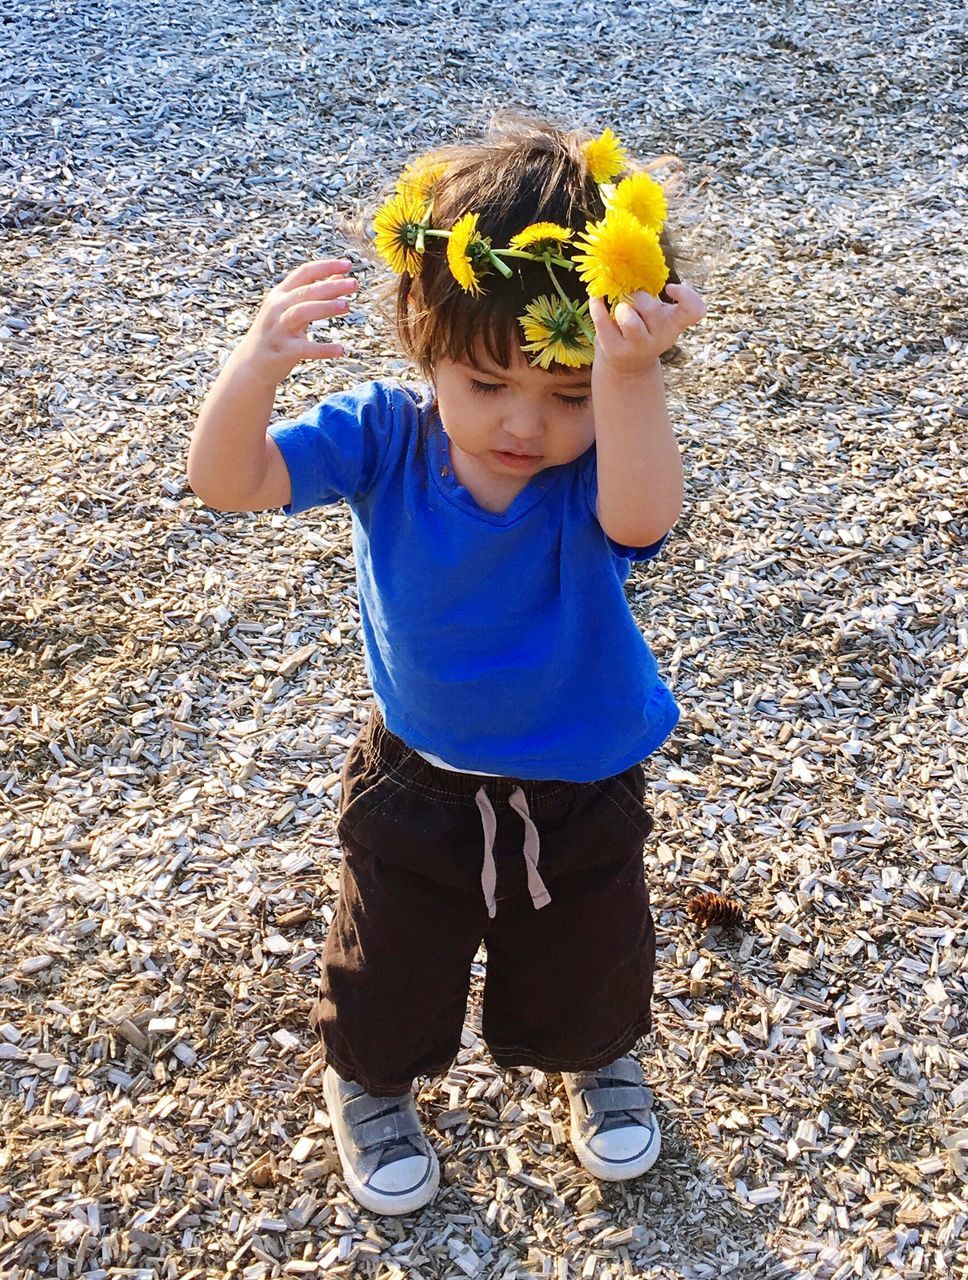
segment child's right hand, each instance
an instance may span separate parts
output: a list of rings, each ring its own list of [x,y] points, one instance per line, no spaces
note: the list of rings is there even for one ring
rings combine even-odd
[[[268,292],[250,329],[236,349],[237,359],[243,359],[250,371],[279,385],[301,360],[330,358],[346,354],[340,343],[322,343],[309,341],[306,331],[311,323],[343,314],[350,307],[346,297],[356,291],[359,283],[349,275],[352,263],[345,259],[327,259],[306,262],[297,267]]]

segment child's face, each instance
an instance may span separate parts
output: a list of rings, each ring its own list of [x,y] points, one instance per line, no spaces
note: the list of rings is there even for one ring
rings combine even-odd
[[[472,460],[475,467],[496,478],[525,478],[546,468],[566,464],[580,457],[595,440],[591,393],[591,366],[554,372],[532,366],[517,351],[510,369],[497,366],[481,352],[472,364],[440,358],[435,367],[435,386],[441,421],[453,447]]]

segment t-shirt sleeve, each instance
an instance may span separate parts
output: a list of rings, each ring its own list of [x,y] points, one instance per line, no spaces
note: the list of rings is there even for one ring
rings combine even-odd
[[[602,531],[608,545],[615,555],[634,561],[645,561],[656,557],[662,549],[670,536],[670,530],[657,541],[647,546],[636,547],[618,543]],[[597,507],[598,488],[597,469],[594,449],[591,449],[584,466],[583,485],[590,515],[597,522]]]
[[[402,391],[378,382],[371,382],[349,390],[331,395],[298,418],[271,423],[267,431],[279,448],[289,473],[291,485],[291,501],[281,508],[286,515],[295,515],[316,506],[331,504],[342,498],[352,501],[361,497],[371,489],[381,472],[395,431],[408,402],[412,411],[413,401]]]

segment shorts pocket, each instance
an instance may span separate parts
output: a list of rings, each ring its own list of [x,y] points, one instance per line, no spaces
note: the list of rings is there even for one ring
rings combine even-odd
[[[344,821],[338,823],[338,831],[345,846],[442,884],[479,895],[483,842],[480,814],[472,798],[433,797],[392,778],[381,778],[360,797],[351,801]]]
[[[391,797],[394,792],[399,789],[399,784],[385,775],[380,775],[368,780],[355,779],[348,794],[343,792],[336,824],[337,835],[342,843],[347,843],[372,814],[378,811]]]
[[[353,832],[355,825],[382,803],[397,785],[382,769],[367,746],[367,727],[348,749],[341,773],[341,791],[336,828],[341,841]]]
[[[651,833],[654,827],[654,821],[644,802],[645,788],[645,774],[641,763],[636,763],[624,771],[603,780],[600,785],[604,793],[632,827],[638,837],[644,841]]]

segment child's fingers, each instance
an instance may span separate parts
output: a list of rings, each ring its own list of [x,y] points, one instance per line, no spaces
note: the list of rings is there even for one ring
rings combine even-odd
[[[643,352],[652,339],[649,329],[635,307],[627,300],[620,301],[611,313],[602,300],[592,300],[599,304],[594,309],[590,300],[590,314],[595,322],[597,342],[606,360],[617,365],[640,361]]]
[[[596,342],[607,358],[612,358],[619,354],[624,341],[621,330],[613,318],[604,300],[600,298],[589,297],[589,315],[593,322],[595,328]]]
[[[287,306],[280,318],[279,325],[284,332],[291,334],[303,333],[308,325],[321,320],[328,319],[345,314],[349,310],[350,302],[344,298],[333,298],[307,301]]]
[[[358,290],[359,282],[351,276],[340,275],[286,290],[282,296],[287,307],[299,302],[330,300],[354,293]]]
[[[284,278],[276,288],[284,292],[320,281],[335,275],[345,276],[352,268],[352,262],[347,259],[322,259],[302,263],[289,273]]]
[[[701,295],[692,287],[683,283],[666,285],[665,292],[672,298],[679,313],[679,321],[685,328],[703,318],[706,313],[706,305]]]
[[[303,340],[293,344],[292,351],[297,360],[314,359],[324,359],[344,356],[346,352],[344,346],[339,343],[321,343]]]
[[[633,295],[636,305],[632,301],[622,300],[616,306],[612,314],[613,319],[620,330],[623,337],[626,341],[635,341],[648,336],[649,330],[645,316],[641,313],[646,308],[639,300],[640,294]]]
[[[590,295],[588,299],[589,313],[596,328],[602,321],[606,321],[610,318],[608,309],[603,298]]]
[[[660,299],[644,290],[639,290],[634,292],[625,300],[629,306],[637,312],[647,323],[659,319],[668,308]]]
[[[649,329],[640,313],[630,300],[621,300],[611,313],[602,299],[590,299],[589,312],[595,324],[597,339],[607,359],[627,358],[631,351],[650,339]]]
[[[610,338],[613,340],[621,336],[621,332],[613,318],[604,299],[597,297],[589,297],[589,315],[592,320],[597,336],[603,343]]]

